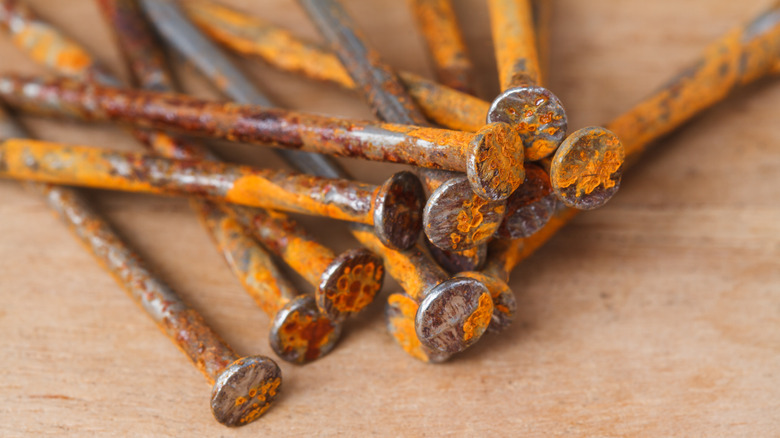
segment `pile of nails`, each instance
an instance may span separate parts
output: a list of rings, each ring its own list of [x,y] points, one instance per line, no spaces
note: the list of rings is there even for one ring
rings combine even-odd
[[[272,405],[281,385],[281,371],[272,359],[262,356],[239,357],[172,289],[163,283],[71,186],[186,196],[233,272],[271,321],[270,346],[279,358],[299,365],[323,357],[335,347],[343,321],[371,304],[381,288],[386,270],[405,290],[388,296],[386,305],[387,329],[403,350],[416,359],[432,363],[443,362],[477,342],[487,332],[499,333],[513,322],[516,298],[506,283],[512,269],[580,211],[601,207],[618,191],[622,173],[650,143],[724,98],[732,89],[780,71],[780,3],[716,41],[668,84],[610,123],[567,134],[567,118],[561,101],[544,85],[550,0],[487,0],[502,92],[491,103],[473,96],[473,72],[451,4],[446,0],[412,0],[411,6],[436,66],[438,82],[391,69],[367,43],[338,0],[298,0],[327,41],[328,49],[302,40],[276,25],[209,0],[97,0],[133,73],[135,90],[120,82],[82,47],[18,0],[0,0],[0,24],[18,48],[57,74],[46,78],[0,73],[0,98],[8,108],[22,113],[95,122],[116,122],[126,127],[150,151],[136,154],[32,140],[6,113],[0,113],[0,177],[31,181],[58,215],[213,384],[211,408],[218,422],[235,427],[258,419]],[[382,122],[347,120],[289,111],[276,107],[233,63],[226,50],[247,58],[258,58],[276,68],[334,84],[362,95]],[[263,169],[222,162],[194,137],[272,146],[294,171]],[[232,103],[201,100],[181,93],[171,79],[160,38],[194,64]],[[362,248],[336,255],[289,217],[287,211],[345,220]],[[413,171],[398,172],[380,186],[356,182],[332,155],[413,165]],[[277,267],[272,255],[282,260],[316,288],[314,296],[296,293]]]

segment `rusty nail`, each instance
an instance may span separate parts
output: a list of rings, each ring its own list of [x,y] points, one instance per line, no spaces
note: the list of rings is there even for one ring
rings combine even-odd
[[[421,205],[422,189],[418,180],[408,172],[401,172],[381,187],[341,180],[333,180],[275,170],[266,170],[215,162],[167,159],[144,154],[111,151],[98,148],[25,140],[8,140],[1,145],[4,154],[2,174],[8,177],[118,190],[158,194],[194,195],[216,201],[309,214],[374,225],[378,234],[401,247],[408,246],[416,241],[416,236],[411,236]]]
[[[247,234],[247,230],[233,216],[251,217],[252,210],[236,206],[217,205],[204,200],[192,199],[193,207],[230,267],[256,302],[272,319],[270,334],[270,344],[279,357],[292,363],[306,363],[322,357],[334,348],[341,334],[341,325],[319,312],[315,300],[306,295],[296,293],[261,246]],[[116,33],[117,40],[136,79],[144,88],[170,92],[174,86],[163,55],[156,43],[153,32],[144,18],[143,13],[134,0],[99,0],[101,9]],[[203,146],[159,132],[141,132],[142,140],[163,156],[174,158],[219,160]],[[280,213],[274,213],[275,217],[282,217],[291,222]],[[288,234],[287,238],[292,239],[298,236]],[[269,214],[259,209],[259,213]]]
[[[422,245],[418,244],[406,251],[396,251],[386,247],[366,228],[356,227],[354,234],[362,244],[385,259],[385,265],[390,275],[398,281],[406,292],[419,306],[415,316],[415,332],[420,342],[427,347],[438,352],[452,354],[460,352],[477,342],[487,328],[490,321],[493,305],[489,292],[486,287],[476,280],[465,278],[448,278],[446,272],[432,261]]]
[[[411,7],[418,25],[424,37],[433,60],[439,82],[462,92],[474,95],[474,67],[469,57],[451,0],[411,0]]]
[[[136,253],[119,237],[105,220],[92,210],[77,191],[46,184],[35,184],[36,189],[44,195],[48,204],[103,265],[176,345],[182,350],[213,385],[211,399],[212,412],[217,421],[228,426],[240,426],[256,420],[268,409],[276,398],[281,381],[281,370],[272,359],[262,356],[239,357],[205,322],[195,310],[187,306],[172,289],[155,277]],[[10,131],[3,131],[3,135],[24,136],[24,132],[0,110],[1,125]]]
[[[487,117],[488,123],[502,121],[516,128],[523,141],[525,148],[525,158],[530,161],[536,161],[549,155],[560,145],[566,133],[567,125],[566,113],[559,99],[551,92],[539,84],[540,77],[535,29],[531,4],[531,0],[489,0],[491,23],[502,92],[491,104]]]

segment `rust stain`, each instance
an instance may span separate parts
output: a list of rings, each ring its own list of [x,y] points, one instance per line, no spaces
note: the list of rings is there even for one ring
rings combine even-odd
[[[306,362],[314,360],[321,357],[326,347],[335,341],[331,338],[334,334],[332,322],[325,318],[318,317],[300,312],[294,312],[277,331],[280,341],[280,345],[283,345],[285,349],[284,357],[291,356],[302,358],[302,362]]]
[[[535,29],[533,18],[531,0],[488,0],[491,22],[491,26],[502,92],[514,87],[529,85],[536,85],[540,79]]]
[[[411,6],[433,59],[438,79],[442,84],[460,91],[473,95],[474,73],[474,67],[469,57],[457,20],[453,6],[450,0],[410,0]]]
[[[468,341],[474,338],[480,337],[486,330],[491,320],[493,311],[493,303],[490,294],[484,294],[479,297],[478,308],[467,318],[463,325],[463,337],[464,341]]]

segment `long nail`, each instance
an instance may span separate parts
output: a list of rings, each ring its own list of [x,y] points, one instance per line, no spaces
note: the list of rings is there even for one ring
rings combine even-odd
[[[468,278],[449,278],[445,272],[433,262],[420,244],[406,251],[396,251],[385,247],[368,229],[356,229],[355,234],[362,244],[383,257],[389,274],[399,282],[406,293],[418,306],[415,316],[415,333],[422,344],[432,350],[443,353],[452,354],[462,351],[477,342],[485,331],[491,319],[493,305],[488,289],[479,282]]]
[[[424,37],[433,60],[438,80],[445,85],[466,93],[474,95],[474,66],[469,57],[451,0],[411,0],[411,7],[419,27]]]
[[[288,242],[306,240],[306,248],[300,247],[290,258],[296,262],[303,259],[309,262],[292,265],[306,278],[312,266],[321,266],[311,262],[319,256],[329,257],[331,262],[336,258],[332,252],[315,241],[291,219],[283,214],[225,205],[220,206],[200,200],[193,200],[196,210],[231,268],[243,283],[246,289],[273,320],[270,336],[271,346],[280,357],[293,363],[304,363],[320,358],[332,350],[340,336],[341,326],[333,316],[341,317],[339,304],[345,301],[353,305],[344,311],[357,312],[373,300],[373,296],[381,286],[381,282],[372,284],[354,294],[332,288],[318,288],[317,301],[304,295],[298,296],[280,274],[270,258],[254,239],[249,236],[247,230],[251,230],[263,235],[273,234],[278,228],[268,231],[256,217],[272,217],[286,225],[284,237]],[[123,53],[141,87],[160,91],[173,91],[173,81],[167,69],[165,58],[138,4],[132,0],[100,0],[101,8],[112,27],[117,30],[116,36]],[[159,133],[151,133],[145,141],[164,157],[176,158],[218,160],[204,146]],[[338,258],[344,268],[363,266],[356,262],[371,256],[352,252]],[[337,311],[323,315],[316,305]],[[343,275],[343,270],[333,269]],[[331,301],[338,296],[338,302]]]
[[[166,159],[144,154],[111,151],[104,149],[25,140],[8,140],[0,145],[1,160],[0,174],[7,177],[116,190],[175,195],[194,195],[216,201],[308,214],[373,225],[393,241],[400,243],[399,247],[409,247],[416,239],[404,226],[413,227],[421,205],[422,190],[417,179],[405,171],[381,187],[341,180],[332,180],[277,170],[264,170],[216,162]]]
[[[276,398],[281,381],[281,371],[272,359],[262,356],[240,357],[210,328],[196,311],[185,304],[172,289],[154,276],[141,259],[113,230],[107,222],[90,208],[84,200],[75,190],[44,184],[34,184],[35,188],[44,196],[48,204],[101,263],[125,289],[133,300],[139,304],[169,338],[182,350],[213,385],[211,399],[211,410],[218,422],[230,426],[240,426],[256,420],[268,409]],[[7,135],[24,137],[25,133],[0,111],[0,126],[11,129],[2,132],[3,138]]]
[[[68,111],[79,117],[97,120],[119,122],[136,128],[166,129],[200,136],[373,160],[408,164],[467,172],[471,186],[487,199],[502,199],[510,195],[523,179],[514,164],[521,162],[522,148],[513,129],[504,123],[488,124],[475,134],[424,127],[349,120],[253,106],[209,101],[186,96],[90,85],[63,79],[36,82],[8,75],[3,77],[0,90],[8,101],[44,99],[52,111]]]

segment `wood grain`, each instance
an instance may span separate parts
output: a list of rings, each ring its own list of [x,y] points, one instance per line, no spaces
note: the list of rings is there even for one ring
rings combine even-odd
[[[346,326],[341,344],[326,359],[301,367],[283,363],[283,396],[261,421],[241,429],[227,430],[210,418],[208,384],[38,200],[15,182],[0,181],[0,384],[0,436],[126,435],[139,436],[359,435],[406,436],[446,435],[601,436],[777,436],[780,432],[780,174],[780,83],[770,81],[747,88],[669,137],[624,179],[623,189],[606,208],[582,215],[514,273],[511,283],[520,305],[518,322],[505,334],[490,336],[448,364],[428,366],[407,357],[386,334],[379,304]],[[768,1],[729,2],[724,0],[656,1],[556,0],[553,15],[550,86],[566,104],[572,129],[606,122],[655,89],[714,38],[758,12]],[[268,320],[229,273],[184,200],[90,191],[96,204],[172,286],[240,353],[272,354],[267,344]],[[393,66],[431,76],[423,42],[403,4],[392,0],[348,1],[344,3]],[[371,113],[356,97],[271,70],[248,60],[243,65],[282,105],[301,110],[365,118]],[[43,15],[95,50],[114,71],[126,75],[109,33],[92,0],[29,1]],[[455,4],[479,72],[480,89],[495,95],[497,81],[484,2],[460,0]],[[138,146],[120,130],[29,119],[28,124],[39,138],[133,150]],[[316,33],[292,0],[231,0],[233,4],[316,38]],[[357,246],[340,224],[304,218],[304,222],[337,251]],[[7,71],[43,73],[0,37],[0,66]],[[344,160],[361,178],[376,184],[399,167]],[[230,158],[253,164],[277,165],[270,155],[245,146],[231,147]],[[189,67],[181,66],[181,79],[204,96],[214,95]],[[398,287],[388,282],[385,294]]]

